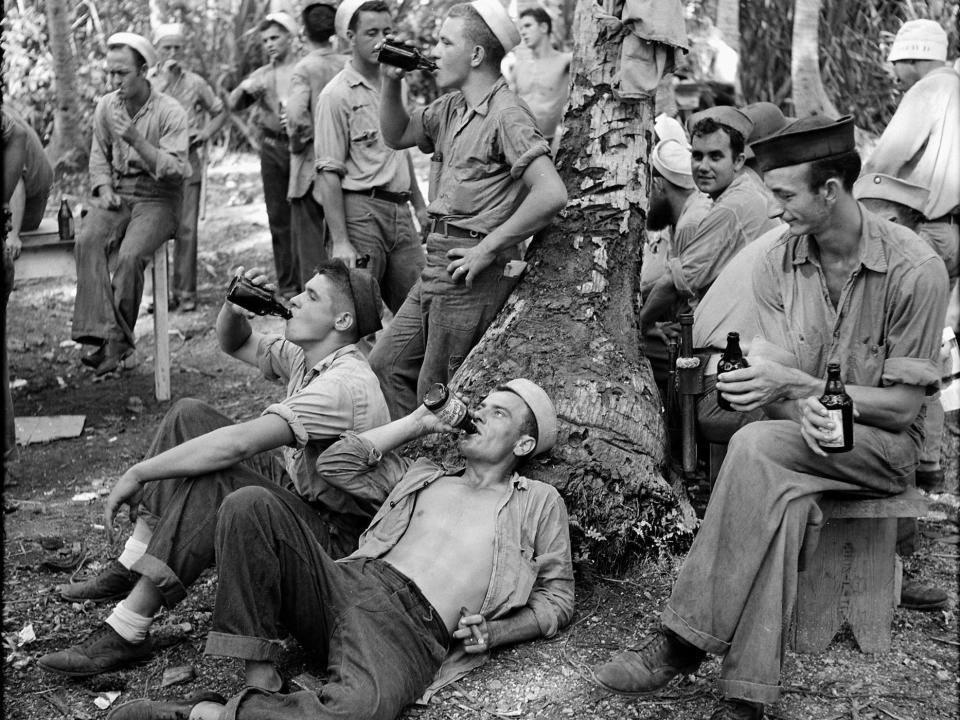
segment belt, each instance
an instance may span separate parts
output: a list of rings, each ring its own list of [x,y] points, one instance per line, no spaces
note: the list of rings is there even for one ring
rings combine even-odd
[[[428,232],[452,237],[478,239],[484,238],[487,234],[481,232],[467,229],[454,225],[443,219],[432,217],[428,224]]]
[[[926,221],[926,223],[931,224],[941,224],[952,225],[957,223],[956,215],[952,214],[947,214],[937,218],[931,219]]]
[[[374,199],[387,201],[401,205],[408,203],[411,198],[411,193],[407,192],[396,192],[390,191],[380,188],[375,188],[367,190],[344,190],[344,192],[360,195]]]
[[[285,142],[289,142],[289,135],[284,131],[274,131],[265,127],[260,128],[264,137],[275,141]]]

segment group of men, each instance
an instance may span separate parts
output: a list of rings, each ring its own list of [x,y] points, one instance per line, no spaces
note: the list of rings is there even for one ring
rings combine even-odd
[[[209,692],[170,702],[137,700],[113,709],[110,718],[395,717],[404,705],[480,665],[494,646],[554,634],[572,619],[574,592],[567,514],[557,490],[516,473],[523,459],[549,451],[557,439],[557,415],[549,396],[530,380],[514,379],[494,389],[472,413],[477,430],[458,437],[464,468],[405,459],[393,451],[421,434],[455,431],[417,402],[430,382],[447,382],[515,286],[517,245],[551,220],[567,199],[543,133],[501,76],[501,62],[520,37],[500,3],[480,0],[451,7],[438,34],[436,83],[451,91],[420,110],[407,111],[401,71],[376,66],[374,47],[392,31],[390,10],[378,0],[346,0],[335,10],[314,3],[303,12],[307,27],[334,27],[354,44],[349,63],[322,84],[306,69],[334,61],[327,30],[306,33],[315,48],[293,68],[278,60],[241,83],[228,104],[258,103],[277,115],[264,167],[277,171],[283,144],[314,155],[285,181],[304,226],[323,218],[333,252],[302,278],[283,336],[256,332],[241,308],[225,302],[216,321],[221,349],[287,385],[287,398],[240,424],[197,401],[181,400],[165,417],[146,456],[120,478],[107,497],[104,520],[109,532],[123,504],[137,517],[120,556],[96,577],[60,588],[66,600],[120,601],[90,638],[38,660],[43,669],[84,678],[150,658],[152,617],[182,600],[205,568],[218,565],[218,587],[207,653],[244,659],[244,690],[229,700]],[[923,118],[944,141],[880,144],[862,178],[851,118],[786,118],[770,104],[712,108],[690,119],[690,148],[682,128],[665,131],[652,156],[651,226],[676,228],[670,258],[650,286],[640,319],[651,339],[667,340],[673,312],[694,305],[701,347],[719,350],[716,333],[738,330],[749,342],[749,368],[717,376],[714,356],[703,369],[738,412],[701,407],[701,424],[730,445],[703,521],[653,637],[594,669],[596,682],[615,693],[646,693],[697,667],[708,653],[722,655],[721,700],[713,719],[759,718],[778,697],[784,639],[794,601],[799,550],[823,492],[894,494],[906,488],[921,460],[929,402],[939,380],[938,349],[947,309],[949,249],[956,251],[960,169],[938,163],[940,148],[955,147],[960,126],[960,76],[943,68],[947,37],[935,23],[914,20],[899,32],[890,58],[909,93],[935,80],[942,112],[923,107]],[[144,81],[151,57],[140,36],[112,36],[107,64],[120,87],[98,105],[94,149],[101,144],[95,193],[101,206],[87,222],[118,240],[118,225],[154,231],[160,210],[173,208],[188,170],[189,126],[175,103]],[[407,147],[432,154],[425,255],[403,250],[423,266],[400,297],[384,278],[412,223],[407,202],[418,203]],[[819,401],[828,362],[838,362],[858,412],[854,450],[841,455],[821,451],[833,425]],[[287,632],[320,657],[329,673],[320,692],[289,691],[275,664]],[[83,337],[100,337],[103,357],[123,360],[133,322],[117,306],[111,324],[91,322]],[[394,319],[366,359],[355,344],[380,329],[381,302],[397,304]],[[869,211],[860,197],[914,209],[896,213],[920,232]],[[273,15],[260,27],[268,48],[281,48],[287,20]],[[266,273],[255,267],[244,272],[255,285],[270,286]],[[920,168],[935,168],[938,204]],[[372,256],[368,270],[354,267],[360,254]]]

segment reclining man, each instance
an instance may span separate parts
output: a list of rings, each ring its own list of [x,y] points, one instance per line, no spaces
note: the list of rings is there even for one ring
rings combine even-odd
[[[452,681],[486,660],[489,648],[554,634],[572,618],[574,593],[567,515],[563,500],[551,485],[521,477],[515,470],[525,458],[549,451],[556,439],[557,419],[552,402],[541,388],[529,380],[515,379],[489,393],[474,415],[477,432],[460,436],[459,446],[467,466],[453,471],[425,459],[410,461],[390,451],[426,433],[454,431],[421,406],[407,417],[358,435],[350,433],[319,457],[316,468],[325,481],[349,494],[363,496],[380,487],[394,488],[361,539],[359,549],[348,558],[334,563],[322,547],[323,528],[316,517],[271,486],[243,488],[225,499],[217,525],[217,555],[220,577],[207,653],[245,659],[245,689],[223,708],[210,693],[174,703],[137,700],[116,708],[109,720],[180,717],[203,718],[355,718],[391,720],[433,682],[435,688]],[[328,665],[327,682],[319,692],[278,693],[283,683],[275,665],[284,633],[281,624]]]
[[[627,651],[595,670],[598,682],[613,691],[631,693],[655,691],[681,672],[694,672],[708,652],[724,656],[719,681],[724,698],[713,720],[759,719],[765,704],[776,702],[786,634],[795,600],[798,558],[807,523],[823,519],[815,500],[824,492],[895,494],[903,490],[917,465],[922,439],[924,391],[938,383],[938,346],[949,289],[943,262],[915,233],[869,213],[856,202],[851,191],[860,169],[851,116],[837,120],[816,116],[794,121],[768,139],[752,144],[765,179],[788,229],[757,263],[753,278],[761,336],[751,348],[752,367],[719,375],[717,386],[739,411],[763,407],[769,419],[748,424],[733,436],[701,526],[661,616],[662,628],[637,648]],[[827,362],[838,362],[858,414],[852,451],[827,455],[819,445],[830,440],[834,427],[820,402]]]
[[[102,626],[83,642],[66,650],[45,655],[37,661],[42,668],[72,676],[91,676],[150,657],[152,646],[148,633],[153,616],[162,606],[171,607],[185,597],[187,589],[214,560],[214,532],[218,508],[229,492],[250,485],[269,486],[316,518],[316,536],[330,554],[341,558],[356,549],[358,537],[388,492],[389,486],[365,488],[359,498],[330,485],[314,468],[317,456],[343,432],[368,430],[389,421],[386,405],[375,376],[353,342],[380,328],[380,296],[375,282],[366,271],[348,270],[341,262],[320,266],[303,293],[295,297],[283,336],[254,332],[240,307],[225,302],[216,321],[220,348],[233,357],[259,368],[267,379],[284,381],[288,390],[285,401],[268,406],[260,417],[238,424],[198,400],[180,400],[165,417],[144,460],[125,472],[106,500],[105,519],[109,535],[118,509],[124,503],[140,509],[133,533],[120,556],[94,579],[61,587],[61,596],[70,601],[123,599]],[[254,269],[245,274],[261,286],[267,279]]]

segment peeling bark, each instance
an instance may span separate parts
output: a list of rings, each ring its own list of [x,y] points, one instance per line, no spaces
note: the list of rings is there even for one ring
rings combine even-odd
[[[81,130],[78,93],[76,87],[76,60],[71,40],[70,13],[66,0],[48,0],[46,10],[50,45],[53,58],[55,85],[54,125],[51,139],[46,152],[59,177],[65,172],[77,172],[86,168],[88,161],[88,149]]]

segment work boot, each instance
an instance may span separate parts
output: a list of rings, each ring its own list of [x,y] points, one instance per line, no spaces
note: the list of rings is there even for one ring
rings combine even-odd
[[[37,660],[37,664],[43,669],[72,677],[87,677],[123,668],[150,659],[154,645],[149,637],[143,643],[130,643],[122,637],[108,624],[102,623],[100,627],[96,630],[81,643],[62,651],[46,654]]]
[[[140,699],[127,702],[118,706],[107,715],[107,720],[187,720],[193,707],[201,702],[211,702],[222,705],[226,705],[226,700],[220,694],[210,691],[197,691],[179,700],[165,701],[152,701],[148,699]]]
[[[126,597],[133,588],[141,576],[126,568],[116,560],[111,560],[107,567],[96,576],[85,581],[61,585],[57,589],[63,599],[73,602],[82,602],[90,600],[96,603],[120,600]]]
[[[695,671],[705,658],[705,652],[683,641],[669,631],[661,629],[633,649],[624,651],[594,671],[594,677],[601,686],[616,693],[627,695],[642,694],[660,689],[678,674],[688,674]]]
[[[740,700],[723,698],[709,720],[761,720],[764,716],[763,709],[763,705]]]
[[[926,585],[918,581],[903,582],[901,590],[900,607],[907,609],[925,611],[938,610],[948,606],[948,594],[934,585]]]
[[[130,347],[125,341],[115,340],[109,340],[106,345],[103,359],[94,369],[94,375],[98,378],[122,369],[124,360],[134,353],[134,348]]]
[[[102,363],[106,353],[106,343],[105,341],[90,352],[81,357],[80,362],[85,366],[91,368],[95,368]]]

